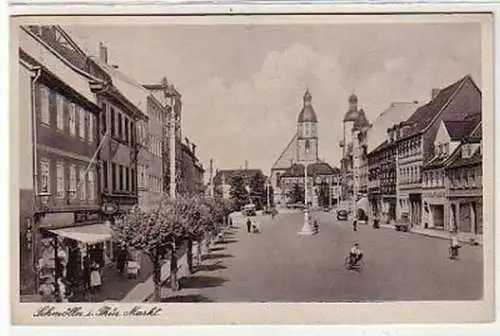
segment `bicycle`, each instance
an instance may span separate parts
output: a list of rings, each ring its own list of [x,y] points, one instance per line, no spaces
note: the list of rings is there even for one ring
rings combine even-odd
[[[344,264],[347,270],[361,270],[362,267],[363,269],[364,264],[364,260],[362,259],[355,264],[353,264],[351,260],[351,256],[350,255],[345,258]]]

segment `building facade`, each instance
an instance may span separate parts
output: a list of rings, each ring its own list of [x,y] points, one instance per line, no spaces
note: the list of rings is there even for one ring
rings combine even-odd
[[[441,90],[433,89],[431,102],[420,107],[404,122],[397,124],[392,128],[397,144],[397,218],[407,217],[413,227],[423,228],[422,175],[422,167],[434,157],[434,140],[442,120],[458,120],[463,119],[470,115],[477,114],[481,109],[481,93],[470,76],[465,77]]]
[[[336,168],[332,168],[329,164],[322,162],[317,162],[305,166],[301,164],[294,164],[280,177],[280,186],[284,193],[286,204],[298,202],[304,202],[305,194],[305,188],[307,188],[308,202],[312,207],[325,206],[335,206],[339,201],[340,192],[338,191],[340,183],[340,169]],[[305,167],[307,167],[307,181],[305,178]]]
[[[396,123],[406,120],[418,107],[418,102],[394,102],[377,117],[367,131],[367,138],[366,142],[368,151],[368,199],[371,205],[371,212],[387,223],[392,219],[396,220],[396,150],[394,134],[390,128]]]
[[[82,276],[81,271],[83,256],[93,251],[91,242],[78,239],[78,231],[97,232],[105,229],[100,211],[99,168],[94,159],[99,145],[98,129],[100,108],[97,100],[90,87],[90,82],[97,80],[68,62],[62,53],[53,47],[60,34],[53,26],[41,26],[20,27],[19,34],[20,83],[21,99],[31,103],[21,105],[22,120],[31,121],[21,128],[20,157],[23,171],[20,175],[21,189],[20,199],[21,207],[21,294],[36,292],[41,284],[52,282],[63,275],[70,280],[78,279]],[[94,257],[99,262],[104,262],[102,253]]]

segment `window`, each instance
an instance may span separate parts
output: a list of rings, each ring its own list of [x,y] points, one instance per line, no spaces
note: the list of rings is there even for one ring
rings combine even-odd
[[[475,173],[474,169],[470,169],[469,175],[470,177],[470,184],[472,187],[476,187],[477,186]]]
[[[102,175],[103,181],[103,187],[106,191],[108,188],[108,163],[107,161],[103,161]]]
[[[127,118],[123,118],[125,119],[124,137],[125,142],[128,143],[129,143],[129,120]]]
[[[69,109],[69,129],[70,135],[75,136],[76,136],[76,106],[74,103],[70,103],[68,107]]]
[[[70,192],[75,193],[77,188],[76,168],[76,165],[72,164],[69,168],[69,191],[72,191]]]
[[[50,161],[47,159],[41,159],[40,162],[40,182],[39,191],[42,193],[50,193]]]
[[[115,115],[115,111],[113,107],[111,107],[110,110],[111,122],[110,120],[111,130],[111,135],[114,136],[116,135],[116,129],[115,120],[116,116]]]
[[[64,130],[64,102],[65,104],[64,98],[63,96],[58,94],[56,97],[57,101],[57,117],[56,121],[57,127],[59,130]]]
[[[135,169],[131,169],[131,191],[134,192],[136,191],[137,185],[137,178]]]
[[[126,167],[125,174],[125,189],[128,191],[130,191],[131,188],[130,183],[130,168],[128,167]]]
[[[64,163],[62,162],[58,162],[56,166],[56,188],[57,198],[62,200],[65,196],[65,184],[64,167]]]
[[[115,191],[116,189],[116,164],[114,163],[112,163],[112,171],[111,169],[112,175],[112,191]]]
[[[121,139],[122,137],[122,117],[121,113],[118,113],[117,116],[117,137]]]
[[[80,200],[85,201],[87,198],[87,194],[85,176],[85,171],[86,167],[85,166],[81,166],[80,168],[80,172],[79,177],[80,175],[78,188],[80,193]]]
[[[95,177],[94,170],[93,172],[92,170],[88,172],[88,200],[90,201],[94,201],[95,191]]]
[[[48,125],[50,124],[50,114],[49,105],[50,91],[47,87],[42,85],[41,87],[40,85],[40,119],[41,123]]]
[[[124,169],[123,165],[119,165],[119,189],[120,191],[124,190],[123,181],[124,183]]]
[[[449,154],[449,144],[447,143],[445,144],[444,145],[444,152],[446,155]]]
[[[79,137],[83,139],[85,138],[85,126],[86,120],[85,111],[83,108],[79,107],[78,109],[79,127],[78,134],[79,132]]]
[[[106,103],[102,103],[101,114],[101,122],[102,132],[105,133],[107,129],[107,105]]]
[[[94,142],[94,116],[91,114],[89,114],[88,134],[88,142],[90,143]]]

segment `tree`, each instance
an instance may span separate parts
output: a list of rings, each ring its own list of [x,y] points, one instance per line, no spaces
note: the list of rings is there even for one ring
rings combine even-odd
[[[240,210],[248,201],[248,192],[246,189],[246,185],[244,176],[240,174],[236,174],[231,177],[230,183],[230,196],[232,200],[236,210]]]
[[[266,179],[264,175],[259,172],[251,176],[249,183],[250,191],[256,204],[260,207],[266,202]]]

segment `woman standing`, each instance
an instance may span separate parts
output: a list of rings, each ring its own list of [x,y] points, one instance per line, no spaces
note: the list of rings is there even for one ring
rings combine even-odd
[[[92,261],[90,268],[91,272],[90,273],[90,285],[93,292],[99,288],[102,284],[99,264],[95,261]]]

